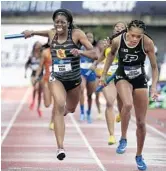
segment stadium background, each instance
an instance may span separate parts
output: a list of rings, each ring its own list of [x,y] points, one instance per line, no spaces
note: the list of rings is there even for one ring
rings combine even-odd
[[[31,51],[32,46],[34,42],[38,40],[44,43],[48,40],[41,37],[36,36],[30,39],[26,40],[22,39],[4,40],[4,35],[7,34],[20,33],[24,30],[28,29],[37,30],[41,30],[45,29],[52,28],[52,15],[53,11],[59,8],[66,8],[71,10],[74,16],[74,23],[79,27],[85,31],[89,30],[94,32],[96,39],[102,39],[106,37],[111,34],[112,30],[112,26],[118,21],[124,21],[128,23],[133,19],[140,19],[144,21],[147,25],[147,32],[153,39],[155,43],[156,47],[157,56],[157,60],[160,72],[160,80],[159,89],[162,93],[161,99],[162,105],[157,103],[153,104],[152,107],[164,107],[166,102],[163,102],[166,97],[165,93],[166,67],[166,38],[165,34],[166,28],[166,2],[145,1],[99,1],[95,2],[91,1],[2,1],[1,4],[1,66],[2,77],[1,86],[24,86],[30,84],[28,79],[24,79],[24,65]],[[151,69],[148,69],[149,78],[151,74]],[[14,73],[13,77],[11,77],[11,73]],[[148,61],[147,62],[147,66],[149,66]]]
[[[148,33],[154,40],[156,47],[157,59],[160,70],[160,80],[158,87],[160,94],[158,102],[150,102],[150,108],[155,108],[147,110],[147,134],[144,151],[145,156],[148,166],[148,171],[166,171],[166,153],[164,152],[166,147],[166,51],[166,2],[155,1],[99,1],[95,2],[85,1],[61,1],[1,1],[1,171],[12,170],[19,171],[21,170],[60,171],[112,171],[132,171],[137,169],[134,161],[136,146],[136,137],[135,135],[136,125],[135,119],[133,111],[131,118],[128,131],[128,144],[127,153],[121,156],[117,155],[115,151],[120,137],[120,123],[116,123],[115,135],[117,140],[116,144],[112,146],[108,146],[107,138],[109,137],[105,120],[99,120],[96,118],[97,110],[95,105],[92,106],[92,111],[93,123],[88,125],[86,121],[82,123],[79,122],[79,106],[74,115],[70,114],[65,117],[66,123],[65,147],[67,154],[66,159],[62,162],[56,161],[56,146],[54,133],[50,131],[48,127],[51,115],[52,105],[49,109],[42,106],[43,114],[39,119],[36,110],[30,111],[28,107],[31,100],[32,92],[32,88],[30,82],[30,78],[24,79],[24,66],[32,50],[33,43],[38,40],[44,43],[48,40],[39,36],[35,36],[29,39],[19,39],[5,40],[4,35],[19,33],[27,29],[40,30],[52,28],[52,15],[55,10],[59,8],[68,8],[73,12],[75,24],[80,27],[85,31],[89,30],[94,32],[97,39],[107,37],[112,31],[112,26],[118,21],[124,21],[128,23],[133,19],[142,19],[146,24]],[[102,111],[104,112],[105,108],[105,99],[101,96]],[[146,60],[146,67],[148,71],[149,64]],[[147,73],[150,75],[151,71]]]

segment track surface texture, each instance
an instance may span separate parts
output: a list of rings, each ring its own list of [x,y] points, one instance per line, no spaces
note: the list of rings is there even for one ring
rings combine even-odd
[[[82,122],[79,121],[79,106],[74,114],[69,114],[65,117],[66,127],[66,132],[64,145],[66,152],[66,157],[63,161],[59,161],[56,157],[56,142],[54,132],[48,129],[49,123],[51,116],[51,108],[46,108],[42,106],[43,115],[40,119],[37,114],[36,107],[32,112],[28,107],[31,100],[31,95],[32,91],[31,88],[23,87],[25,88],[2,88],[1,95],[1,170],[4,171],[137,171],[135,160],[136,146],[136,138],[135,134],[136,130],[135,115],[132,116],[128,130],[128,146],[125,154],[116,154],[116,149],[120,136],[120,123],[116,123],[115,134],[117,142],[115,145],[109,146],[108,141],[109,134],[108,133],[105,120],[97,120],[97,114],[96,105],[93,103],[92,112],[92,116],[93,120],[92,124],[88,124],[86,121]],[[147,119],[147,134],[144,149],[144,158],[148,166],[148,171],[166,171],[166,110],[156,109],[154,110],[148,110]],[[102,103],[102,109],[104,113],[105,104],[103,98]]]

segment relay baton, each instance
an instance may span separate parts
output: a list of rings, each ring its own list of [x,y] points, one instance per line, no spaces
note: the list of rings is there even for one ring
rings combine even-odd
[[[89,76],[92,72],[92,70],[90,70],[84,75]]]
[[[115,77],[115,72],[113,75],[109,77],[106,81],[107,86],[108,85],[110,81],[111,82]],[[100,92],[105,86],[99,86],[96,88],[96,92]]]
[[[5,35],[5,39],[11,39],[20,38],[24,38],[25,37],[24,34],[12,34],[8,35]]]

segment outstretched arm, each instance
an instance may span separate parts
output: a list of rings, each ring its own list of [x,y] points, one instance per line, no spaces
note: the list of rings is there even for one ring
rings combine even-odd
[[[50,30],[38,31],[26,30],[22,32],[25,36],[25,38],[27,38],[31,37],[35,35],[46,37],[53,37],[51,36],[54,31],[55,33],[55,30],[53,29]]]
[[[79,55],[82,55],[90,58],[95,60],[98,59],[99,55],[99,50],[98,50],[95,48],[93,46],[89,41],[87,38],[87,37],[84,32],[78,29],[75,31],[75,36],[79,37],[78,38],[77,40],[84,46],[86,50],[81,50],[79,51]]]
[[[98,64],[104,60],[105,58],[105,53],[104,55],[105,49],[99,50],[99,48],[97,48],[99,51],[99,58],[93,62],[93,63],[90,69],[93,70],[95,70]]]

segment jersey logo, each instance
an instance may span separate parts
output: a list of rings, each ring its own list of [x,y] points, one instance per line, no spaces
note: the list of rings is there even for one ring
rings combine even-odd
[[[126,54],[124,60],[123,58],[123,62],[128,62],[137,61],[138,57],[138,55],[128,54]]]
[[[59,50],[56,50],[57,57],[63,59],[61,58],[66,58],[65,50],[61,49],[57,49]]]
[[[121,51],[124,52],[128,52],[128,49],[122,48],[121,47]]]

